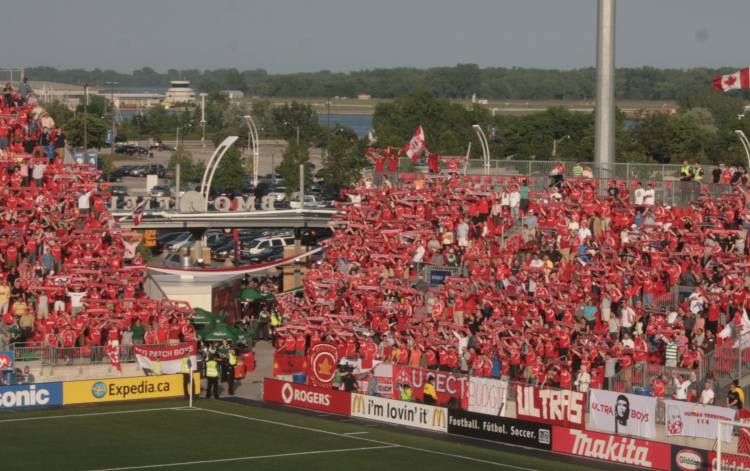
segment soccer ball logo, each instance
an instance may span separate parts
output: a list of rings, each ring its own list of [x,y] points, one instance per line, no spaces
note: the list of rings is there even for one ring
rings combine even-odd
[[[99,399],[103,398],[106,394],[107,390],[106,384],[100,381],[95,383],[92,387],[92,393],[93,397]]]

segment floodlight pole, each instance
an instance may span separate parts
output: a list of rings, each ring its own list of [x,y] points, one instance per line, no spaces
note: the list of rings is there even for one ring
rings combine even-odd
[[[745,134],[742,130],[735,130],[734,132],[738,137],[745,151],[748,164],[748,168],[750,168],[750,142]]]
[[[205,111],[205,99],[208,93],[200,93],[201,101],[201,119],[200,123],[202,128],[202,136],[201,141],[202,147],[206,148],[205,141],[205,132],[206,128]]]
[[[471,126],[475,131],[479,139],[483,154],[484,168],[484,172],[485,176],[489,174],[490,164],[490,152],[487,139],[485,134],[483,130],[480,125],[476,124]]]
[[[596,71],[597,83],[595,115],[595,144],[594,159],[599,171],[599,178],[609,178],[614,170],[615,158],[615,36],[615,0],[598,0],[597,31],[597,67]]]

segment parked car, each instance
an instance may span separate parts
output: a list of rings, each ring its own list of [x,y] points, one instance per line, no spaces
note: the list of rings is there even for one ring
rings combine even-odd
[[[166,175],[166,170],[164,166],[160,164],[147,164],[149,165],[138,166],[130,172],[131,176],[138,177],[144,177],[147,175],[156,175],[161,178],[164,178]]]
[[[256,254],[252,255],[246,255],[245,258],[249,263],[261,263],[276,260],[282,259],[283,255],[284,247],[279,246],[277,247],[266,247]]]
[[[119,144],[115,149],[115,154],[138,155],[149,155],[149,150],[143,147],[130,144]]]
[[[156,185],[150,190],[149,195],[153,197],[172,197],[172,190],[170,186],[166,185]]]
[[[172,146],[162,143],[153,143],[149,148],[150,150],[163,151],[175,151],[176,149]]]
[[[133,165],[124,165],[116,168],[109,176],[109,181],[121,181],[123,177],[131,175],[131,171],[137,166]]]
[[[119,198],[123,198],[129,196],[128,189],[128,187],[124,185],[110,185],[108,190],[111,194],[111,195]]]
[[[196,240],[192,233],[186,232],[166,243],[165,246],[166,250],[171,251],[178,251],[183,248],[190,248],[195,244]]]
[[[242,252],[248,257],[254,255],[260,254],[264,249],[272,247],[284,247],[294,245],[295,242],[294,237],[262,237],[257,239],[249,246],[244,248]]]
[[[313,209],[318,208],[322,208],[326,207],[326,204],[318,199],[315,195],[304,194],[304,208]],[[299,196],[298,193],[295,197],[294,194],[289,203],[291,209],[300,209],[303,207],[299,200]]]

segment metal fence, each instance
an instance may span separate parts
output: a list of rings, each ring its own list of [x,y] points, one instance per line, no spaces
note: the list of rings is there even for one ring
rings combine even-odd
[[[16,361],[25,362],[40,362],[40,366],[90,365],[97,364],[106,364],[110,363],[105,346],[59,347],[55,347],[40,343],[16,343],[11,346]],[[119,363],[130,363],[136,361],[132,345],[119,345]]]
[[[624,162],[605,165],[599,165],[594,162],[582,162],[582,166],[591,168],[594,178],[649,180],[679,180],[681,166],[677,164],[656,164]],[[480,159],[468,159],[464,168],[467,175],[548,176],[557,163],[556,161],[521,160],[490,160],[489,167],[486,167],[484,161]],[[564,176],[572,176],[576,161],[561,161],[565,171]],[[410,162],[403,165],[408,166]]]

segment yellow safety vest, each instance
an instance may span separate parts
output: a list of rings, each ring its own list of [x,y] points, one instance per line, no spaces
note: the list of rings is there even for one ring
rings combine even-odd
[[[237,362],[237,358],[235,354],[229,353],[228,358],[229,356],[229,364],[232,366],[236,366]]]
[[[211,360],[206,363],[206,376],[210,378],[218,377],[219,375],[217,364],[216,360]]]
[[[276,327],[277,327],[281,324],[281,320],[279,315],[275,312],[274,311],[271,315],[271,326]]]
[[[404,401],[410,401],[412,400],[413,392],[411,388],[404,388],[401,392],[401,400]]]
[[[186,357],[182,359],[181,373],[185,374],[189,374],[190,372],[189,358]]]
[[[688,164],[687,166],[682,166],[680,171],[681,175],[685,176],[690,174],[691,172],[691,168]]]

